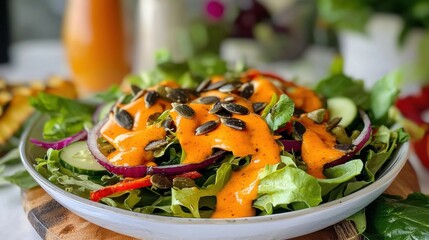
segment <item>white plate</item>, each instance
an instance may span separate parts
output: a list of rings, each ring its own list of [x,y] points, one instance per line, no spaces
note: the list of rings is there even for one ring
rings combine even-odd
[[[46,192],[63,206],[85,219],[93,223],[116,232],[138,238],[149,239],[252,239],[285,239],[307,234],[324,228],[334,224],[346,218],[365,207],[383,193],[400,171],[407,160],[409,153],[409,143],[405,143],[397,150],[392,159],[384,168],[378,179],[370,185],[346,197],[311,208],[297,211],[266,216],[231,219],[189,219],[142,214],[124,210],[91,201],[64,191],[50,182],[33,169],[34,158],[44,156],[45,151],[33,145],[28,141],[32,137],[41,139],[44,120],[39,116],[28,127],[23,135],[20,147],[20,151],[23,163],[29,172]]]

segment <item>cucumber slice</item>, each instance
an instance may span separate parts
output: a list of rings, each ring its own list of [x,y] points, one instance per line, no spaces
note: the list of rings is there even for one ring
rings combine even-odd
[[[342,119],[339,123],[340,126],[346,127],[351,124],[356,117],[358,112],[357,106],[355,104],[352,100],[346,97],[336,97],[332,98],[327,99],[327,108],[329,112],[330,119],[336,118],[337,117],[341,117]]]
[[[69,145],[62,149],[59,156],[60,158],[60,163],[66,168],[76,173],[82,174],[93,175],[101,175],[109,173],[104,167],[100,165],[90,152],[87,145],[86,141],[79,141]]]

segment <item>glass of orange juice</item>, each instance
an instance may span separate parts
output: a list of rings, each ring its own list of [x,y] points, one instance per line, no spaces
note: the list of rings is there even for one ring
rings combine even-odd
[[[69,0],[66,7],[65,16],[63,24],[63,35],[62,37],[73,79],[76,84],[80,97],[84,97],[97,92],[105,90],[114,84],[120,84],[123,78],[131,70],[131,61],[128,55],[126,36],[121,4],[121,0]]]

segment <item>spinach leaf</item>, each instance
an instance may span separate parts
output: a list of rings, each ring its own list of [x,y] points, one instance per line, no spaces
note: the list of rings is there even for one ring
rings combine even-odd
[[[360,80],[355,80],[343,74],[337,74],[324,79],[318,83],[315,89],[316,92],[323,96],[328,98],[337,97],[343,96],[352,99],[355,104],[361,108],[366,109],[368,108],[369,95],[365,89],[364,82]]]
[[[363,235],[369,239],[393,239],[397,240],[406,239],[429,239],[429,197],[421,193],[414,193],[409,195],[406,199],[401,199],[400,197],[388,195],[383,195],[377,199],[366,208],[367,220],[367,228]]]

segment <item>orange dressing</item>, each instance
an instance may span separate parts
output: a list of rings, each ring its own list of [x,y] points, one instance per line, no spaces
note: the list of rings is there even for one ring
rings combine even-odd
[[[207,112],[211,109],[211,105],[192,103],[188,105],[195,111],[195,116],[190,120],[179,115],[176,111],[172,110],[170,114],[177,127],[177,136],[182,147],[186,155],[183,164],[201,162],[206,158],[212,154],[212,148],[218,148],[232,152],[234,156],[243,157],[251,155],[252,159],[249,165],[233,173],[230,180],[218,194],[217,199],[217,206],[212,218],[227,218],[253,216],[256,212],[252,207],[252,202],[257,196],[258,174],[261,169],[267,164],[274,164],[280,162],[280,149],[266,123],[259,115],[252,113],[245,115],[234,115],[233,117],[243,120],[246,124],[246,129],[242,131],[236,130],[221,124],[214,130],[203,135],[195,136],[195,129],[202,124],[211,120],[218,120],[218,117]],[[238,102],[247,100],[237,98]]]
[[[101,135],[117,149],[107,157],[112,164],[120,166],[133,166],[145,164],[149,164],[153,165],[153,152],[144,150],[145,146],[152,141],[164,139],[166,135],[164,128],[153,125],[147,126],[147,123],[149,116],[157,112],[161,113],[165,110],[171,108],[171,104],[162,100],[157,100],[156,104],[148,108],[145,105],[144,99],[143,97],[139,99],[122,107],[122,108],[130,113],[134,120],[134,124],[131,131],[120,126],[114,118],[113,114],[110,115],[107,123],[101,128]]]
[[[221,100],[231,95],[235,98],[234,102],[248,108],[251,112],[246,115],[233,114],[233,117],[244,121],[247,129],[240,131],[229,127],[221,123],[214,130],[196,137],[195,130],[201,125],[209,121],[221,121],[216,115],[208,113],[212,106],[198,103],[192,103],[186,104],[195,111],[195,116],[190,119],[183,117],[174,109],[169,112],[176,126],[176,134],[185,155],[182,164],[200,163],[212,154],[213,148],[218,148],[231,152],[235,156],[239,157],[252,156],[251,162],[240,170],[233,172],[229,181],[218,194],[216,209],[211,218],[230,218],[254,216],[256,211],[252,206],[253,201],[257,198],[258,174],[267,164],[275,164],[280,162],[280,148],[265,121],[257,114],[253,113],[252,102],[270,102],[273,94],[279,96],[283,93],[281,89],[264,77],[258,77],[252,81],[254,92],[249,99],[245,99],[235,94],[222,93],[215,90],[201,93],[201,97],[206,96],[218,96]],[[153,154],[143,150],[149,142],[165,138],[166,134],[164,129],[153,125],[147,126],[147,120],[151,114],[171,108],[171,103],[158,99],[156,104],[149,108],[145,107],[144,100],[141,98],[122,107],[134,117],[134,125],[131,131],[120,127],[112,115],[101,131],[103,137],[113,145],[117,150],[109,155],[108,159],[115,165],[139,165],[144,164],[153,165]],[[299,119],[308,129],[304,135],[303,152],[307,152],[303,160],[309,165],[308,172],[314,176],[323,177],[323,166],[324,156],[332,157],[339,153],[334,149],[335,138],[326,131],[323,125],[319,125],[307,118]],[[321,102],[314,93],[309,90],[293,96],[298,103],[308,109],[316,107],[317,103],[305,103],[309,101],[314,101],[313,97],[308,98],[300,94],[313,94],[320,103],[321,108]],[[321,154],[312,148],[316,147],[326,149],[326,154]],[[213,77],[212,83],[225,79],[223,77]],[[165,86],[177,87],[175,85],[167,82]],[[150,89],[156,90],[156,86]]]
[[[289,88],[286,93],[294,102],[296,108],[303,110],[306,112],[310,112],[319,109],[323,107],[323,104],[319,97],[317,96],[315,92],[311,90],[304,87],[297,86],[295,87]]]
[[[339,150],[335,149],[336,139],[333,135],[326,131],[326,126],[323,124],[317,124],[307,117],[304,117],[299,120],[307,129],[303,136],[302,148],[301,153],[303,160],[307,165],[307,173],[317,178],[325,178],[323,171],[323,167],[325,163],[331,162],[343,156],[345,153]]]
[[[252,95],[249,99],[250,101],[255,102],[261,102],[268,103],[270,102],[273,95],[275,94],[279,97],[283,93],[281,89],[279,88],[269,80],[265,78],[261,77],[258,77],[251,81],[253,85],[254,89],[254,93]]]

